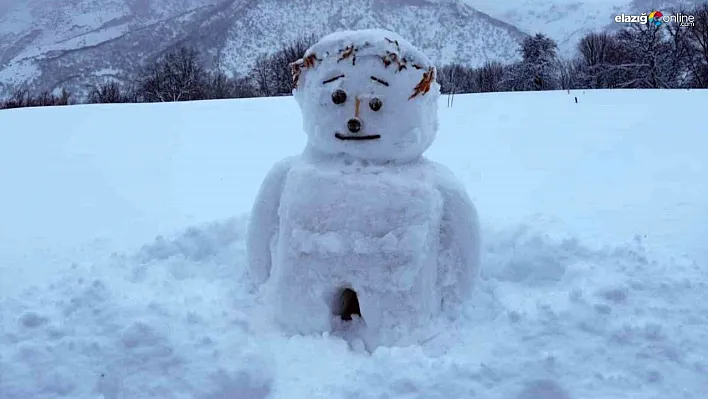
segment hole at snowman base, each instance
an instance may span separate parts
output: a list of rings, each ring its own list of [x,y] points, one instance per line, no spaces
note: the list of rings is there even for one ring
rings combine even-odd
[[[339,291],[335,297],[333,310],[335,315],[340,316],[341,319],[345,321],[351,321],[354,314],[360,317],[362,317],[357,294],[355,291],[350,288],[344,288]]]

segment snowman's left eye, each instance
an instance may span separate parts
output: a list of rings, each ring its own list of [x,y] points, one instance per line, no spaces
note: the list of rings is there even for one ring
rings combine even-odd
[[[382,105],[382,101],[378,98],[372,98],[369,102],[369,104],[370,108],[374,111],[378,111],[381,109]]]
[[[332,93],[332,99],[333,103],[338,105],[342,104],[346,101],[347,97],[346,92],[340,89],[338,89]]]

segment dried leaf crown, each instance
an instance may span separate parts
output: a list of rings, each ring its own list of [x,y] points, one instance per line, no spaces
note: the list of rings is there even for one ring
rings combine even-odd
[[[393,46],[393,51],[387,50],[382,54],[378,55],[386,68],[394,65],[397,73],[410,67],[417,69],[426,69],[419,83],[414,87],[413,92],[409,98],[412,99],[419,95],[424,95],[430,91],[431,86],[435,80],[436,71],[434,66],[425,67],[406,56],[401,56],[401,51],[398,41],[385,38],[386,42]],[[324,57],[318,58],[314,51],[308,50],[302,58],[290,64],[292,77],[292,85],[294,89],[298,88],[300,77],[303,71],[314,67],[325,58],[335,55],[325,51]],[[357,53],[361,51],[372,47],[369,42],[365,42],[359,46],[352,44],[338,50],[337,55],[337,62],[347,61],[351,61],[352,65],[356,65]]]

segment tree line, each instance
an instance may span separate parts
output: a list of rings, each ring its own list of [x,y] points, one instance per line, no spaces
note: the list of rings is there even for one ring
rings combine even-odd
[[[264,54],[258,57],[252,70],[243,76],[230,76],[223,66],[220,53],[216,55],[213,68],[208,68],[202,53],[194,47],[182,46],[166,53],[144,66],[126,83],[113,80],[107,80],[90,88],[84,99],[79,99],[63,89],[60,95],[45,91],[33,96],[28,88],[22,87],[13,91],[8,99],[0,101],[0,109],[40,106],[65,105],[83,103],[139,103],[189,101],[215,99],[281,96],[291,94],[291,74],[289,64],[300,58],[310,46],[316,42],[316,37],[312,35],[297,39],[285,45],[273,54]]]
[[[557,43],[541,33],[525,38],[519,49],[521,60],[513,63],[489,62],[476,69],[460,64],[447,65],[439,68],[437,79],[443,92],[448,94],[482,92],[623,88],[708,88],[708,2],[688,10],[679,10],[682,14],[695,16],[694,26],[682,26],[674,23],[629,25],[615,32],[595,32],[587,34],[579,40],[575,57],[567,61],[559,57]],[[316,37],[311,35],[286,44],[273,54],[263,54],[257,58],[252,69],[244,75],[231,75],[224,69],[220,53],[216,56],[212,68],[207,68],[202,55],[195,47],[180,47],[161,56],[142,68],[127,84],[114,81],[106,81],[91,88],[86,99],[81,101],[72,98],[72,94],[65,90],[58,94],[45,91],[33,96],[27,88],[16,89],[7,100],[0,101],[0,109],[34,106],[65,105],[81,102],[96,103],[130,103],[186,101],[213,99],[280,96],[292,94],[292,85],[289,64],[300,58],[309,47],[316,42]]]
[[[444,93],[456,93],[575,89],[656,88],[660,89],[697,88],[708,88],[708,2],[688,10],[679,10],[682,14],[695,16],[694,26],[684,26],[674,23],[665,23],[659,26],[650,23],[629,25],[615,32],[594,32],[583,36],[577,44],[575,58],[563,61],[557,54],[557,45],[553,40],[542,34],[527,37],[520,46],[521,61],[509,64],[489,61],[479,68],[471,68],[458,64],[448,65],[440,68],[438,79]]]

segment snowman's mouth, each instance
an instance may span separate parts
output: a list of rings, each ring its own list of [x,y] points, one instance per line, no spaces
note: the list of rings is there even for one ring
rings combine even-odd
[[[379,135],[358,135],[354,136],[344,135],[340,133],[335,133],[335,137],[341,140],[370,140],[379,139],[382,137]]]

